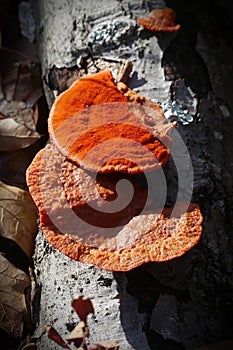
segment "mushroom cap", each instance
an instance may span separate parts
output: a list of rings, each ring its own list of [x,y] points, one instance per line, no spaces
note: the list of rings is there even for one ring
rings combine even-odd
[[[111,73],[107,71],[83,78],[74,83],[70,88],[60,95],[53,105],[49,118],[49,130],[51,139],[62,154],[70,160],[85,169],[99,173],[120,172],[134,174],[153,170],[166,164],[170,156],[169,148],[171,140],[167,133],[174,125],[167,122],[160,106],[146,99],[142,103],[132,102],[127,102],[129,98],[119,90],[113,79]]]
[[[150,31],[155,32],[171,32],[178,31],[180,28],[180,24],[175,25],[176,14],[174,10],[170,8],[165,8],[167,9],[157,9],[153,10],[149,13],[148,17],[142,18],[137,18],[137,23],[141,25]]]
[[[52,139],[54,136],[54,132],[58,126],[62,124],[68,117],[84,109],[93,105],[111,102],[127,102],[127,98],[120,92],[115,83],[111,71],[105,71],[90,75],[81,78],[73,83],[70,87],[58,96],[53,105],[51,109],[48,121],[48,126]]]
[[[73,181],[71,174],[75,177],[80,171],[73,165],[68,165],[64,158],[53,145],[48,145],[37,154],[26,173],[29,190],[36,204],[39,208],[41,227],[48,241],[56,248],[71,258],[82,262],[96,265],[103,269],[115,271],[127,271],[146,262],[155,261],[159,262],[169,260],[180,256],[196,245],[201,236],[203,218],[199,207],[196,203],[177,202],[174,208],[157,209],[153,211],[147,209],[140,213],[140,202],[145,194],[145,190],[138,182],[136,192],[140,193],[133,201],[132,207],[123,212],[123,225],[115,227],[115,231],[110,227],[98,227],[89,223],[85,224],[83,217],[79,218],[78,206],[85,206],[81,188],[82,180]],[[114,190],[115,182],[112,186],[105,186],[106,177],[102,179],[100,192],[109,200],[114,200],[116,194]],[[103,203],[93,194],[94,190],[91,185],[88,189],[88,198],[91,203],[95,202],[102,211]],[[73,186],[64,186],[70,176]],[[81,179],[85,171],[81,170]],[[89,182],[87,181],[84,191]],[[111,178],[107,177],[109,182]]]

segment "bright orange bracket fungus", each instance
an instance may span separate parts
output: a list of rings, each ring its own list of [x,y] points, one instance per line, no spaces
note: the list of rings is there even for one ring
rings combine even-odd
[[[115,271],[127,271],[144,263],[154,261],[161,262],[181,256],[199,242],[202,230],[202,217],[199,206],[193,203],[177,202],[174,208],[168,208],[151,212],[150,210],[139,213],[141,204],[145,199],[145,188],[135,181],[136,196],[126,209],[115,215],[112,225],[107,225],[100,227],[95,226],[95,220],[91,223],[93,212],[88,206],[97,205],[96,213],[98,217],[98,209],[103,212],[103,204],[101,198],[111,202],[116,196],[114,185],[119,174],[115,174],[112,179],[112,174],[102,175],[94,181],[89,173],[68,162],[53,145],[48,145],[37,154],[27,171],[27,181],[30,191],[39,210],[41,227],[48,241],[55,247],[69,257],[82,262],[96,265],[103,269]],[[80,219],[79,214],[79,208],[83,210]]]
[[[139,18],[137,19],[137,23],[141,25],[150,31],[155,32],[174,32],[179,30],[180,28],[180,24],[175,25],[176,14],[174,10],[170,8],[165,8],[167,9],[156,9],[150,12],[148,16],[148,17],[143,18]]]
[[[202,217],[199,206],[193,203],[177,202],[173,208],[158,209],[158,198],[153,198],[149,192],[149,185],[142,179],[148,171],[158,170],[167,163],[170,153],[169,149],[171,142],[168,132],[173,125],[167,124],[160,106],[132,91],[123,83],[115,84],[111,72],[104,72],[83,78],[76,82],[56,100],[49,116],[49,130],[52,142],[39,152],[27,170],[26,177],[29,190],[39,210],[41,228],[49,243],[69,257],[82,262],[96,265],[103,269],[115,271],[127,271],[144,263],[154,261],[161,262],[181,256],[199,241],[202,230]]]
[[[117,171],[132,174],[153,170],[166,164],[170,154],[169,148],[171,140],[167,132],[174,126],[167,122],[160,106],[134,93],[123,83],[115,84],[111,72],[107,71],[82,78],[75,83],[58,97],[53,106],[49,118],[49,131],[52,140],[61,153],[71,161],[85,169],[101,173],[105,173]]]

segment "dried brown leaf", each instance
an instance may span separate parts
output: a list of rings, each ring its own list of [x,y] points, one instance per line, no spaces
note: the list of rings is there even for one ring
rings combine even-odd
[[[36,102],[34,111],[33,116],[33,120],[35,125],[37,125],[39,118],[39,111],[38,102],[37,104]]]
[[[85,344],[85,338],[88,337],[89,337],[89,329],[84,321],[82,321],[78,323],[78,324],[70,333],[66,338],[66,339],[69,344],[72,342],[74,343],[76,347],[83,345],[83,341]]]
[[[81,297],[75,298],[73,299],[71,305],[75,310],[79,317],[82,321],[86,322],[87,318],[87,315],[90,313],[94,314],[94,308],[92,303],[90,299],[89,298],[85,299],[83,299],[83,296],[79,296]]]
[[[119,348],[119,343],[115,340],[111,340],[107,341],[104,341],[98,342],[94,344],[90,347],[90,350],[92,350],[92,346],[93,348],[93,350],[118,350]]]
[[[15,337],[21,337],[23,329],[23,322],[27,317],[27,307],[24,294],[24,290],[30,285],[30,280],[28,276],[22,271],[18,269],[0,254],[0,287],[1,285],[0,294],[0,328]]]
[[[37,102],[43,95],[43,93],[42,88],[38,88],[35,90],[31,91],[28,95],[25,100],[26,103],[32,106],[34,106]]]
[[[55,328],[50,325],[46,325],[45,327],[46,333],[47,333],[49,338],[58,344],[62,347],[68,349],[70,349],[69,345],[64,341],[60,335],[55,329]]]
[[[3,91],[5,98],[9,101],[15,100],[16,101],[25,101],[30,102],[30,99],[33,102],[38,94],[38,90],[42,88],[39,65],[29,61],[30,57],[23,57],[27,60],[23,60],[19,56],[17,62],[11,63],[6,64],[6,69],[4,72],[2,81]],[[11,56],[14,52],[6,54],[10,60],[9,54]],[[28,96],[35,95],[32,99]],[[16,54],[21,52],[15,52]]]
[[[10,152],[4,151],[0,151],[0,180],[11,185],[14,185],[25,189],[27,188],[25,174],[27,169],[31,163],[33,159],[40,149],[44,147],[46,139],[42,138],[36,142],[29,147]]]
[[[7,185],[0,181],[0,220],[3,232],[2,235],[15,241],[30,258],[33,250],[34,242],[35,235],[37,231],[37,220],[38,214],[37,209],[28,191],[23,190],[17,187]]]
[[[80,339],[82,338],[89,337],[89,330],[84,321],[80,321],[77,325],[70,333],[67,337],[66,339],[69,341],[72,341],[76,339]]]
[[[14,151],[18,149],[27,147],[29,146],[38,140],[41,136],[35,131],[31,129],[25,124],[21,124],[17,122],[12,118],[7,118],[3,119],[0,119],[0,150],[3,151]]]
[[[41,136],[36,130],[36,126],[34,120],[34,111],[32,107],[21,101],[9,101],[3,100],[0,105],[0,112],[2,116],[0,120],[0,151],[12,151],[30,146],[32,144],[38,140]]]

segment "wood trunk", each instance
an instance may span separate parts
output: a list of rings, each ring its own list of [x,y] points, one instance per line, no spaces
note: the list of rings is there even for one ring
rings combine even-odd
[[[80,77],[110,68],[116,78],[122,64],[127,61],[133,62],[133,71],[127,83],[130,88],[163,106],[166,115],[177,121],[177,130],[188,150],[194,171],[194,186],[192,200],[200,204],[204,218],[203,233],[200,243],[181,258],[166,262],[145,264],[127,273],[114,273],[71,260],[50,246],[44,238],[42,232],[38,234],[34,259],[37,282],[41,287],[40,309],[35,333],[38,349],[55,349],[59,347],[43,334],[45,324],[52,324],[65,337],[78,321],[76,314],[72,312],[71,301],[74,296],[81,294],[92,299],[95,309],[95,316],[89,316],[90,343],[100,340],[117,339],[122,350],[139,349],[147,350],[186,349],[195,349],[206,343],[218,342],[232,337],[233,324],[232,309],[233,284],[232,225],[232,134],[233,88],[232,61],[233,57],[232,40],[233,27],[231,5],[226,1],[196,1],[189,3],[181,0],[171,1],[109,0],[93,1],[37,0],[33,4],[37,25],[37,34],[43,80],[49,107],[54,101],[54,91],[60,93],[69,87],[73,81]],[[181,31],[174,33],[152,33],[137,25],[136,18],[145,16],[151,9],[171,6],[177,13],[176,22],[181,24]],[[167,171],[168,181],[168,196],[173,196],[177,181],[172,166]],[[186,172],[185,158],[181,158],[181,162]]]

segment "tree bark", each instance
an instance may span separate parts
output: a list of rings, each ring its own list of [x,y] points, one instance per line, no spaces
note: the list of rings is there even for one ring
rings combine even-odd
[[[182,257],[168,262],[145,264],[127,273],[113,273],[72,260],[52,248],[45,240],[42,233],[38,234],[34,259],[37,282],[41,287],[40,311],[35,336],[38,340],[38,349],[58,349],[43,333],[45,324],[51,323],[64,337],[78,321],[76,315],[71,312],[71,299],[79,293],[92,299],[96,314],[88,319],[90,328],[90,342],[108,339],[117,339],[122,350],[139,349],[147,350],[192,349],[204,344],[231,338],[233,329],[232,306],[233,287],[232,222],[232,130],[233,90],[232,65],[233,52],[230,40],[233,30],[229,20],[230,5],[225,1],[208,1],[204,4],[200,1],[189,4],[182,0],[164,1],[115,0],[89,1],[37,0],[34,6],[38,32],[38,41],[44,85],[49,106],[53,103],[53,91],[63,92],[76,78],[110,68],[116,78],[121,65],[127,60],[133,62],[133,72],[127,83],[131,89],[163,106],[165,113],[177,121],[177,130],[185,143],[192,161],[194,173],[194,186],[192,201],[199,203],[204,217],[203,234],[200,243]],[[179,33],[153,33],[138,27],[135,18],[145,16],[151,9],[170,6],[177,12],[177,23],[182,24]],[[172,165],[167,170],[169,196],[173,197],[174,187],[177,182]]]

